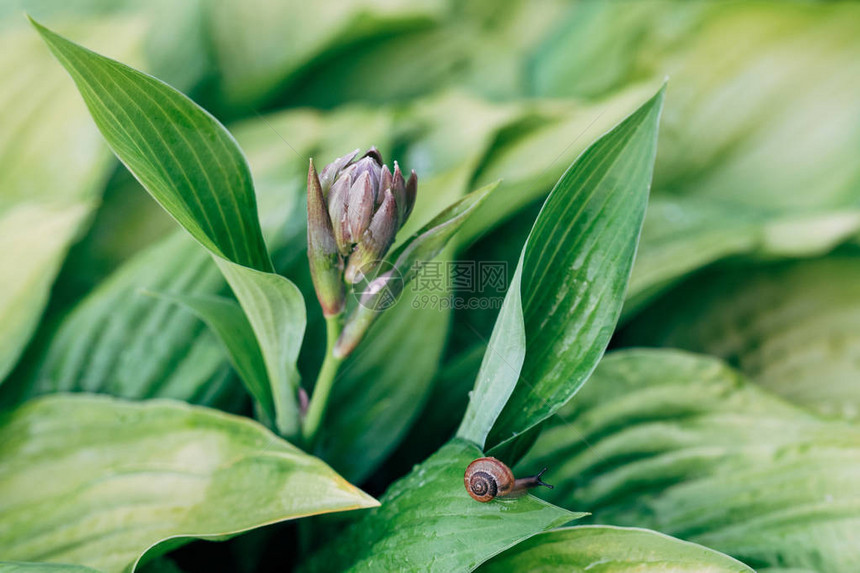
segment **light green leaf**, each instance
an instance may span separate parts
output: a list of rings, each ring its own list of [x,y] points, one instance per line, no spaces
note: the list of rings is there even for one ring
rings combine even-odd
[[[860,169],[850,158],[860,135],[859,81],[860,63],[856,57],[860,44],[855,23],[860,14],[860,6],[850,3],[776,5],[765,3],[688,3],[666,2],[626,6],[616,3],[577,5],[555,35],[550,35],[535,61],[535,93],[551,97],[595,97],[644,78],[669,76],[685,89],[669,94],[664,132],[655,172],[655,192],[710,198],[737,206],[804,208],[845,205],[856,201]],[[601,78],[599,87],[583,78]]]
[[[32,22],[53,53],[73,78],[98,127],[114,152],[156,200],[197,240],[216,255],[248,267],[271,272],[272,265],[262,236],[250,172],[245,159],[229,132],[214,118],[179,92],[160,81],[120,63],[90,51]]]
[[[557,487],[542,494],[556,503],[593,511],[596,522],[650,528],[722,551],[756,567],[777,566],[850,573],[858,570],[860,560],[860,427],[838,421],[823,419],[787,403],[742,378],[718,360],[669,350],[633,350],[607,355],[584,390],[553,419],[522,463],[527,467],[550,466],[546,479]]]
[[[98,573],[98,570],[89,567],[69,564],[51,563],[21,562],[0,562],[0,573]]]
[[[298,391],[300,379],[296,364],[306,325],[306,312],[302,295],[298,288],[286,278],[276,274],[264,272],[216,258],[216,262],[242,305],[252,328],[264,360],[275,410],[275,424],[283,436],[295,436],[299,435],[300,423],[298,412]]]
[[[107,397],[55,396],[35,400],[0,417],[0,554],[9,560],[45,560],[86,565],[108,572],[132,571],[145,552],[159,553],[158,544],[168,539],[172,548],[191,537],[217,539],[274,522],[316,514],[375,506],[375,501],[343,480],[321,461],[298,450],[251,420],[172,401],[130,403]]]
[[[275,412],[266,371],[266,365],[252,327],[241,307],[234,301],[227,298],[209,295],[192,296],[165,292],[160,293],[150,292],[153,296],[181,305],[194,313],[207,324],[223,345],[232,365],[239,375],[251,395],[256,399],[262,410],[265,420],[274,420]]]
[[[437,0],[407,1],[399,0],[383,3],[362,1],[346,5],[292,2],[288,3],[271,3],[260,0],[230,1],[213,4],[210,11],[212,41],[225,99],[244,111],[247,107],[259,105],[292,80],[300,79],[299,71],[325,54],[338,52],[360,41],[391,34],[404,29],[425,26],[438,16],[445,4]],[[349,56],[350,49],[340,57]]]
[[[849,207],[800,212],[746,207],[741,209],[725,201],[694,197],[656,197],[650,201],[644,224],[639,253],[632,273],[623,315],[628,318],[661,293],[693,271],[730,256],[744,255],[755,261],[762,257],[815,257],[826,253],[860,230],[860,209]]]
[[[463,479],[465,469],[471,461],[481,456],[481,451],[474,445],[455,439],[414,469],[409,475],[394,483],[380,501],[383,505],[368,514],[335,539],[305,564],[305,571],[384,571],[407,570],[436,571],[448,573],[472,570],[492,555],[536,533],[562,524],[582,516],[545,503],[532,496],[483,503],[473,500],[465,490]]]
[[[521,254],[520,291],[508,297],[522,297],[522,320],[514,316],[518,306],[506,301],[503,318],[492,338],[508,346],[525,335],[525,349],[505,348],[505,353],[493,352],[484,360],[459,436],[479,444],[497,446],[530,429],[560,408],[584,383],[602,355],[618,319],[639,236],[649,190],[664,89],[583,153],[561,178],[543,206]]]
[[[215,295],[225,293],[226,285],[207,253],[182,231],[130,257],[115,273],[83,299],[63,321],[46,336],[46,349],[37,372],[6,386],[20,386],[15,396],[0,396],[0,402],[13,403],[36,392],[77,391],[103,392],[127,398],[165,397],[233,409],[242,404],[220,344],[189,312],[176,312],[170,303],[139,295],[139,289],[195,295]],[[380,134],[390,132],[390,111],[356,108],[326,113],[306,110],[292,110],[244,122],[236,127],[236,137],[247,152],[256,185],[264,233],[281,268],[296,260],[304,266],[305,216],[301,203],[307,167],[304,155],[317,148],[338,150],[344,132],[353,134],[353,147],[358,144],[357,124],[362,127],[361,136],[368,135],[381,142]],[[116,244],[116,229],[135,229],[140,210],[129,211],[111,230],[100,229]],[[280,137],[288,133],[294,153]],[[139,189],[123,190],[123,194],[134,193]]]
[[[0,33],[0,74],[3,78],[3,88],[0,92],[0,277],[0,383],[15,364],[36,328],[67,250],[85,224],[96,203],[110,158],[72,86],[67,84],[60,69],[51,66],[50,55],[30,29],[11,29],[7,26]],[[143,31],[138,23],[112,17],[103,22],[81,21],[76,27],[100,46],[108,45],[113,53],[138,61]],[[25,22],[18,11],[14,18]],[[65,152],[74,149],[73,155]]]
[[[515,571],[567,572],[574,573],[596,572],[603,573],[626,573],[632,571],[643,573],[753,573],[752,569],[725,555],[702,546],[676,539],[657,532],[643,529],[602,526],[579,526],[559,529],[539,534],[520,543],[484,564],[479,570],[488,573],[501,573]]]
[[[709,353],[728,360],[761,385],[789,400],[826,415],[857,419],[860,415],[860,305],[857,287],[860,282],[860,260],[855,256],[835,256],[825,259],[750,266],[720,267],[687,281],[661,299],[631,323],[623,339],[632,344],[668,346]]]

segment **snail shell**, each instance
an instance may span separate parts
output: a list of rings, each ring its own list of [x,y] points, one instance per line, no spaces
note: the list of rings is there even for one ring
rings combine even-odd
[[[509,494],[514,489],[515,479],[513,474],[509,467],[494,457],[484,457],[475,460],[467,467],[464,477],[465,487],[472,498],[480,502],[487,502],[495,498]]]

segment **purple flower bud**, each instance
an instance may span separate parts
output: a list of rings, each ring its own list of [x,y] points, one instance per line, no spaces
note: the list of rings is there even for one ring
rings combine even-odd
[[[347,201],[348,209],[347,213],[349,233],[351,238],[355,241],[360,238],[369,225],[374,212],[374,205],[373,188],[370,180],[370,176],[365,171],[353,184],[350,189]]]
[[[352,248],[351,238],[348,233],[347,214],[347,206],[348,196],[352,180],[348,174],[337,178],[329,193],[328,200],[328,210],[337,246],[341,255],[348,256]]]
[[[375,267],[375,263],[384,257],[394,240],[397,231],[399,227],[395,199],[390,190],[384,192],[385,197],[382,204],[373,216],[370,224],[361,237],[355,249],[349,257],[345,273],[345,280],[349,283],[354,283],[359,281]]]
[[[406,221],[414,206],[417,189],[417,179],[413,171],[408,181],[404,181],[404,175],[395,161],[393,174],[377,149],[372,147],[358,159],[358,150],[339,158],[325,167],[317,180],[327,213],[334,243],[342,264],[345,260],[344,280],[352,284],[365,273],[373,271],[376,262],[384,258],[394,239],[397,232]]]
[[[334,316],[342,313],[345,305],[345,288],[341,277],[343,270],[343,260],[339,254],[331,221],[324,200],[320,181],[311,159],[309,166],[307,206],[308,214],[308,258],[313,283],[321,306],[326,316]]]
[[[326,197],[339,172],[354,159],[360,150],[356,149],[351,153],[337,159],[325,167],[319,177],[320,182],[323,193]]]

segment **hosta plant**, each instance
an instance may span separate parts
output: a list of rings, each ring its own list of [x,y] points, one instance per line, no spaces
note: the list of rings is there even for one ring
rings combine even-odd
[[[640,86],[614,101],[606,131],[583,146],[568,167],[540,169],[528,153],[583,118],[554,104],[526,109],[484,107],[475,116],[483,131],[454,138],[459,124],[448,94],[409,111],[449,136],[423,162],[396,145],[403,111],[290,112],[277,126],[291,160],[285,174],[267,170],[252,127],[232,133],[198,104],[161,80],[82,47],[34,21],[35,30],[71,78],[106,143],[132,176],[180,228],[135,255],[61,320],[29,369],[16,370],[0,396],[0,571],[182,571],[189,551],[241,553],[246,571],[261,565],[272,546],[282,549],[279,571],[752,571],[751,567],[833,571],[858,571],[859,435],[849,422],[814,415],[750,382],[717,359],[665,350],[607,352],[619,321],[629,321],[620,339],[650,342],[648,312],[629,318],[683,273],[676,268],[637,276],[634,265],[648,205],[667,84]],[[440,286],[447,277],[492,282],[495,292],[473,292],[469,305],[493,309],[489,323],[476,325],[460,294]],[[689,336],[681,320],[657,334],[730,357],[743,351],[719,352],[719,336]],[[470,332],[477,343],[449,352],[442,352],[452,329]],[[0,352],[0,367],[10,369],[20,349]],[[555,61],[548,57],[536,71],[540,80]],[[649,214],[671,210],[664,197]],[[498,248],[498,261],[475,257]]]

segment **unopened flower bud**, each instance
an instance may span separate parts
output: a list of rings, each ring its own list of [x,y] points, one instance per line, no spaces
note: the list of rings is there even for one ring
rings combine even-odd
[[[320,179],[311,160],[309,167],[308,178],[307,208],[308,214],[308,256],[311,274],[318,299],[326,316],[335,316],[343,312],[345,304],[345,289],[341,277],[343,269],[343,260],[338,251],[331,219],[324,198]]]
[[[404,177],[396,161],[393,172],[384,164],[380,152],[373,147],[357,160],[358,151],[341,157],[325,167],[318,179],[331,227],[336,251],[341,258],[341,262],[346,261],[343,279],[352,284],[374,270],[375,263],[384,258],[394,239],[397,232],[407,220],[414,206],[417,190],[417,178],[413,171],[408,181],[404,181]]]
[[[349,258],[345,273],[345,280],[349,283],[356,283],[372,271],[373,264],[381,259],[387,252],[394,240],[398,227],[397,204],[390,188],[383,193],[385,197],[383,201]]]

